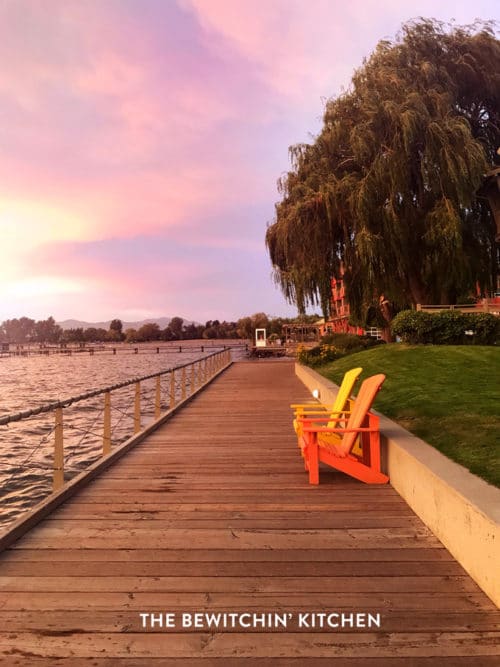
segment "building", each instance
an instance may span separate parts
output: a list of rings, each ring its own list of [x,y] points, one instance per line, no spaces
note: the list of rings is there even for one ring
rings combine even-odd
[[[367,333],[363,328],[351,325],[349,322],[350,314],[350,307],[345,295],[345,289],[342,278],[331,278],[331,285],[330,318],[322,324],[323,330],[322,336],[328,333],[347,333],[359,335],[363,335]]]

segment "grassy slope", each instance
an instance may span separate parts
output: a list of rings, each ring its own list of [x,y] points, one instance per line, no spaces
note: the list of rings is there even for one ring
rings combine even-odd
[[[385,373],[387,377],[374,406],[378,410],[437,448],[444,454],[492,484],[500,487],[500,350],[494,347],[478,346],[414,346],[392,344],[357,353],[315,369],[339,385],[345,371],[357,366],[363,366],[362,379],[376,373]]]

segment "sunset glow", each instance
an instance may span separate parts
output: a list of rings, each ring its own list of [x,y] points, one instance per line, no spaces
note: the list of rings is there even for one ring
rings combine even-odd
[[[349,86],[350,76],[381,39],[394,37],[403,22],[421,15],[466,24],[476,18],[500,20],[499,4],[491,0],[400,3],[393,0],[354,0],[348,4],[327,0],[142,0],[138,3],[121,0],[51,0],[50,4],[23,0],[7,0],[0,4],[0,111],[0,320],[15,317],[97,320],[176,315],[202,322],[214,318],[233,320],[260,310],[272,315],[295,315],[273,283],[264,240],[266,225],[273,220],[275,203],[279,198],[275,181],[289,168],[288,146],[308,140],[319,130],[325,100]]]

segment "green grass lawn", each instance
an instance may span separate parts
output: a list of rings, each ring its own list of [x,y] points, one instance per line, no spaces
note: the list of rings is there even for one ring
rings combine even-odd
[[[337,384],[341,382],[344,372],[356,366],[364,367],[361,380],[376,373],[385,373],[386,380],[374,404],[375,408],[439,450],[447,456],[495,486],[500,487],[500,349],[486,346],[414,346],[399,344],[389,344],[354,354],[314,369]]]

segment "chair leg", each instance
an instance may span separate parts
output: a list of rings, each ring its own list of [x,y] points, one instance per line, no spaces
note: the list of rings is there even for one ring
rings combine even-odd
[[[370,434],[370,466],[375,472],[380,472],[381,467],[380,444],[380,435],[379,431]]]
[[[316,434],[309,434],[309,441],[308,445],[307,452],[309,475],[309,484],[319,485],[319,459],[318,444]]]

